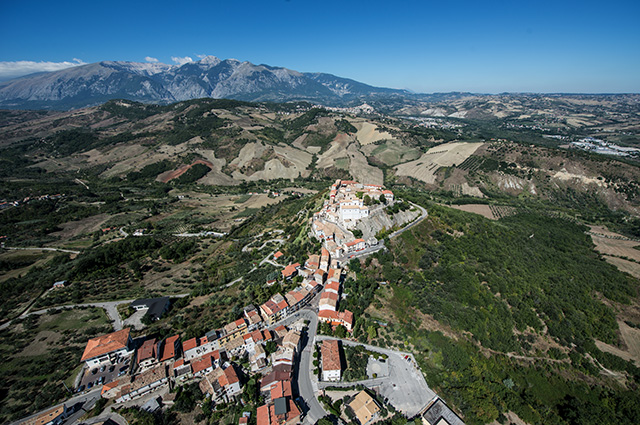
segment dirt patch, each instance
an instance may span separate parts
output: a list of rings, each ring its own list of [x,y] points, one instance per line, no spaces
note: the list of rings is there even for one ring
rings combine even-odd
[[[171,171],[160,174],[157,179],[158,180],[164,183],[168,182],[179,177],[185,173],[196,164],[202,164],[207,166],[211,169],[214,169],[214,164],[208,161],[197,159],[193,163],[181,167],[176,170]]]
[[[40,331],[35,337],[33,341],[21,352],[16,355],[18,357],[34,356],[46,354],[48,351],[49,347],[55,344],[62,339],[62,335],[56,332],[50,331]]]
[[[84,234],[92,233],[101,229],[102,224],[106,222],[111,216],[107,214],[100,214],[94,216],[88,217],[77,221],[73,221],[62,224],[60,226],[63,230],[52,233],[52,235],[65,239]]]
[[[507,419],[508,420],[502,423],[504,423],[516,425],[529,425],[528,423],[519,418],[517,414],[511,411],[508,412],[504,414]],[[489,424],[490,425],[501,425],[501,423],[496,420]]]
[[[495,216],[489,205],[479,204],[469,204],[465,205],[450,205],[450,207],[459,210],[472,213],[478,214],[483,216],[486,218],[493,220],[497,220],[498,217]]]

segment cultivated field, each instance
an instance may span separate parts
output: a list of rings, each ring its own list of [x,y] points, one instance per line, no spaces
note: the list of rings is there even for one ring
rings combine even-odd
[[[619,320],[618,323],[620,330],[621,336],[627,348],[625,351],[617,347],[596,340],[596,344],[599,349],[603,351],[608,352],[626,360],[632,360],[638,366],[640,366],[640,329],[634,328]]]
[[[483,204],[468,204],[464,205],[450,205],[450,207],[459,210],[477,214],[484,216],[484,217],[492,220],[496,220],[500,217],[495,216],[490,206]]]
[[[615,265],[621,270],[630,274],[635,277],[640,279],[640,250],[634,248],[640,245],[640,242],[629,240],[618,234],[611,232],[607,229],[601,226],[591,226],[591,235],[597,251],[601,253],[607,261]]]
[[[391,139],[394,137],[387,132],[380,132],[377,126],[369,122],[353,122],[352,124],[359,130],[356,134],[356,138],[360,144],[364,146],[369,144],[374,143],[380,140]]]
[[[430,149],[417,160],[396,166],[396,174],[399,176],[409,176],[433,185],[436,181],[436,171],[441,167],[449,167],[453,165],[460,165],[479,148],[484,144],[482,143],[471,143],[453,142],[434,147]]]

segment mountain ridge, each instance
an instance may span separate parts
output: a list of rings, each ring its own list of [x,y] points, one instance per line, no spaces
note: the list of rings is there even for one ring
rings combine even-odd
[[[372,97],[387,96],[405,96],[411,93],[405,90],[376,87],[350,79],[324,73],[305,73],[285,68],[230,59],[222,60],[214,56],[206,56],[200,60],[178,65],[116,61],[103,61],[51,72],[33,74],[0,83],[0,108],[13,109],[43,109],[66,110],[98,105],[108,100],[119,98],[148,103],[166,104],[173,102],[207,97],[214,98],[228,98],[247,101],[309,101],[332,105],[342,105]]]

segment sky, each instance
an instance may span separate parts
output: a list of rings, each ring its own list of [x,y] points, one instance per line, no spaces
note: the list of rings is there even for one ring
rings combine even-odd
[[[584,1],[445,1],[267,0],[205,1],[111,1],[107,2],[2,0],[0,4],[0,80],[40,71],[49,71],[105,60],[145,62],[181,63],[207,55],[284,67],[303,72],[325,72],[377,86],[405,89],[423,93],[459,91],[481,93],[526,92],[603,93],[640,93],[640,2],[636,0]]]

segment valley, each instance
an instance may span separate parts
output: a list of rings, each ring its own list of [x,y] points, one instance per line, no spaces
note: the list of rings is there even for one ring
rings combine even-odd
[[[14,421],[71,397],[62,383],[73,389],[85,342],[114,330],[105,310],[84,304],[114,303],[124,324],[134,323],[130,333],[138,350],[145,340],[165,341],[177,334],[182,342],[204,338],[244,317],[249,303],[257,308],[287,295],[290,305],[311,280],[323,247],[340,263],[339,299],[329,317],[314,323],[332,295],[309,295],[285,324],[292,330],[322,334],[320,339],[336,339],[409,355],[430,389],[466,424],[501,423],[590,423],[590,418],[609,417],[624,425],[638,417],[640,314],[639,306],[640,171],[636,160],[571,149],[565,145],[591,135],[634,146],[637,129],[629,111],[634,97],[586,99],[568,96],[554,102],[527,96],[480,104],[480,96],[389,114],[367,112],[356,115],[303,102],[283,104],[202,98],[160,106],[120,99],[74,111],[4,111],[0,129],[0,285],[2,289],[0,350],[9,361],[0,369],[0,422]],[[254,421],[265,401],[249,354],[231,345],[228,360],[237,369],[244,405],[204,395],[197,379],[174,387],[175,407],[167,405],[150,416],[104,397],[96,406],[133,422],[144,419],[172,423],[236,423],[249,410]],[[339,390],[328,388],[329,400],[308,395],[317,379],[312,349],[299,354],[309,367],[293,373],[294,392],[308,385],[299,408],[307,423],[350,416]],[[133,319],[129,300],[169,297],[171,307],[159,320]],[[397,410],[380,398],[385,423],[421,423],[421,409]],[[597,117],[592,102],[606,106],[624,126]],[[408,114],[442,120],[438,127],[402,117]],[[394,390],[382,384],[368,387],[374,397]],[[346,207],[366,208],[371,217],[362,220]],[[359,374],[359,361],[349,350],[349,368]],[[565,110],[567,118],[550,119],[542,104],[555,114]],[[346,312],[353,314],[352,329],[343,329]],[[52,359],[45,371],[33,367],[44,358]],[[342,189],[345,210],[331,196]],[[564,139],[548,138],[552,126]],[[343,394],[354,397],[362,388],[353,387]],[[58,306],[83,305],[76,310],[58,310]],[[283,275],[292,265],[299,277]],[[37,402],[31,404],[27,394],[38,392]],[[275,321],[260,330],[277,331]],[[528,124],[532,109],[540,114]]]

